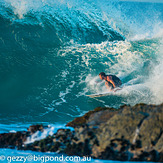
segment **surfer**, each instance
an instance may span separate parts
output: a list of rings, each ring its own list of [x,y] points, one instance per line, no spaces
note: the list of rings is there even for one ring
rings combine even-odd
[[[113,89],[121,86],[122,84],[121,80],[116,76],[114,75],[107,75],[103,72],[102,71],[99,75],[99,76],[101,80],[105,80],[106,82],[105,83],[106,87],[110,90],[114,90]]]

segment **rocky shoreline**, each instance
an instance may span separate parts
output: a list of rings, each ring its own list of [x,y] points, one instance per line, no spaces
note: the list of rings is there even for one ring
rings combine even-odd
[[[68,154],[66,155],[90,156],[93,158],[109,160],[132,161],[146,161],[163,162],[163,104],[159,105],[154,105],[138,104],[132,107],[127,105],[122,106],[118,109],[110,108],[105,107],[105,108],[98,107],[92,111],[90,111],[81,117],[79,117],[68,123],[67,126],[70,126],[74,128],[74,130],[66,129],[59,129],[56,133],[41,140],[33,142],[29,144],[25,143],[28,138],[35,133],[39,131],[42,132],[49,126],[38,125],[34,125],[29,127],[28,131],[19,132],[13,133],[6,133],[0,134],[0,148],[15,148],[23,150],[28,150],[46,152],[46,151]]]

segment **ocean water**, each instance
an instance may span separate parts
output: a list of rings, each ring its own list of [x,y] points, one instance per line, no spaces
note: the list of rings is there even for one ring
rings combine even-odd
[[[52,130],[64,125],[75,118],[99,106],[118,107],[124,104],[128,104],[133,105],[138,103],[159,104],[163,102],[163,3],[157,3],[123,2],[116,0],[79,0],[0,0],[0,133],[13,131],[12,132],[25,130],[32,124],[42,123],[53,126]],[[114,93],[110,93],[110,96],[92,99],[86,96],[87,94],[102,93],[106,92],[104,81],[96,85],[96,81],[100,81],[98,74],[103,71],[109,74],[115,74],[123,81],[123,89]],[[0,153],[8,155],[21,154],[26,156],[28,152],[14,150],[0,149]]]

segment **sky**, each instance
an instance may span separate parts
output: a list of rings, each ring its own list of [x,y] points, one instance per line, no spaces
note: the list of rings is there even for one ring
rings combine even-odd
[[[142,2],[148,2],[159,3],[163,3],[163,0],[119,0],[122,1],[129,1]]]

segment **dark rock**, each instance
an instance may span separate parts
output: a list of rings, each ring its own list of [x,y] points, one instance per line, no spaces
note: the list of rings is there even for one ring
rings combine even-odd
[[[117,112],[117,109],[111,108],[106,108],[108,107],[102,108],[104,107],[100,107],[96,108],[92,111],[90,111],[81,117],[79,117],[75,118],[72,122],[70,122],[65,126],[78,127],[83,125],[84,127],[88,121],[89,118],[97,119],[96,114],[93,113],[100,113],[98,112],[103,113],[100,111],[104,111],[106,110],[110,111],[110,115],[111,113],[110,118],[113,114],[113,112]],[[95,117],[96,118],[93,118],[93,114]],[[107,119],[108,119],[108,117],[104,118]],[[102,115],[105,116],[105,114]]]
[[[13,148],[13,146],[14,146],[18,147],[23,145],[23,143],[26,139],[28,135],[28,133],[22,132],[19,132],[15,133],[8,133],[0,134],[0,148]]]
[[[50,149],[49,150],[49,151],[54,152],[58,151],[60,146],[61,146],[61,143],[60,142],[56,142],[55,144],[54,142],[54,146],[53,144]]]
[[[158,149],[158,154],[162,149],[163,145],[162,141],[163,111],[163,104],[157,106],[155,105],[138,104],[132,107],[126,105],[122,106],[120,110],[110,109],[107,108],[89,112],[82,117],[78,119],[76,118],[75,120],[68,124],[74,126],[76,134],[75,134],[79,141],[84,142],[85,139],[90,139],[89,143],[92,150],[91,156],[95,158],[107,159],[116,160],[131,160],[154,161],[158,161],[158,158],[161,158],[161,155],[157,155],[153,150],[153,148]],[[98,141],[98,147],[95,142],[91,141],[91,137],[93,140],[95,136],[97,143]],[[94,130],[92,126],[97,126]],[[84,121],[80,121],[81,118]],[[78,127],[83,126],[84,127]]]
[[[53,135],[39,141],[29,144],[24,144],[28,136],[38,131],[44,131],[44,126],[40,125],[34,125],[29,127],[28,132],[23,132],[0,134],[0,148],[13,148],[17,147],[19,149],[39,151],[44,152],[49,152],[66,153],[67,155],[90,156],[94,158],[111,160],[130,161],[142,161],[163,162],[163,104],[159,105],[153,105],[139,104],[132,107],[127,105],[122,106],[120,109],[106,108],[96,108],[95,110],[91,111],[67,124],[67,126],[71,126],[74,127],[74,131],[67,129],[60,129]]]
[[[33,125],[29,127],[28,130],[31,134],[35,133],[37,131],[43,131],[44,128],[43,125]]]
[[[159,158],[158,162],[163,162],[163,152],[160,152],[159,154]]]
[[[86,156],[90,156],[91,152],[91,150],[89,145],[89,141],[87,138],[84,143],[82,142],[81,142],[74,144],[76,143],[70,144],[69,143],[64,151],[66,154],[71,155]]]
[[[136,140],[135,144],[135,148],[142,148],[142,144],[141,140]]]

